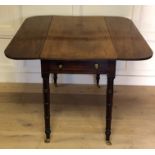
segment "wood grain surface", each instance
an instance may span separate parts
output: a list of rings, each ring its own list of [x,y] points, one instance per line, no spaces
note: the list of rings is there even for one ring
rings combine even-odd
[[[111,39],[117,54],[117,59],[122,60],[137,60],[150,58],[152,55],[151,49],[150,48],[147,44],[145,40],[139,32],[137,28],[136,28],[134,24],[130,19],[119,17],[105,17],[105,19],[111,38]]]
[[[148,45],[131,20],[123,17],[119,17],[87,16],[37,16],[35,17],[31,17],[25,20],[21,27],[5,51],[6,56],[13,59],[35,59],[58,60],[103,60],[107,59],[124,60],[141,60],[150,58],[152,55],[152,51]]]
[[[109,59],[116,59],[116,54],[107,29],[106,24],[104,20],[104,17],[78,17],[80,18],[74,17],[54,17],[52,21],[52,24],[49,30],[48,37],[45,43],[44,48],[41,54],[41,58],[46,59],[50,58],[58,60],[78,60]]]
[[[38,59],[40,58],[40,54],[41,52],[45,41],[48,33],[48,29],[50,25],[51,19],[51,17],[49,16],[38,16],[36,17],[31,17],[25,20],[16,34],[10,43],[5,51],[6,56],[13,59]]]
[[[115,86],[114,106],[113,111],[113,125],[111,139],[112,137],[112,145],[110,146],[106,145],[104,132],[105,126],[104,120],[105,112],[105,102],[106,86],[101,86],[100,90],[94,85],[65,85],[59,84],[57,88],[51,85],[52,100],[51,109],[52,116],[51,117],[51,122],[53,125],[52,130],[53,132],[50,143],[44,143],[43,139],[44,137],[43,124],[42,84],[18,84],[16,83],[12,84],[0,83],[0,90],[0,148],[67,148],[108,148],[106,149],[115,148],[142,148],[140,149],[149,148],[155,148],[155,106],[154,102],[155,98],[155,87],[137,86]]]

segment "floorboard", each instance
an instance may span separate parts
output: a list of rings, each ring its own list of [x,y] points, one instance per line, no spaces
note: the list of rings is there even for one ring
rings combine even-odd
[[[112,127],[112,133],[111,138],[112,142],[111,146],[106,145],[104,132],[105,128],[105,93],[106,87],[102,85],[100,89],[94,85],[59,85],[56,88],[51,84],[51,114],[52,134],[50,143],[44,143],[44,124],[43,115],[42,92],[42,84],[17,84],[13,83],[11,84],[1,83],[0,86],[0,148],[155,148],[155,122],[154,124],[155,116],[155,87],[137,86],[115,86]]]

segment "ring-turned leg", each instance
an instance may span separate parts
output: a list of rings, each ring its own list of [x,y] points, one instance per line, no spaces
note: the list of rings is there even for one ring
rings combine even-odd
[[[109,77],[108,75],[107,80],[107,85],[106,100],[106,132],[105,130],[106,137],[106,143],[110,145],[111,144],[110,139],[111,131],[111,127],[112,113],[113,97],[113,85],[114,77]]]
[[[57,87],[57,74],[55,73],[54,72],[53,77],[55,87]]]
[[[45,127],[45,133],[46,135],[45,142],[48,142],[46,143],[50,142],[50,135],[51,131],[50,126],[50,95],[49,80],[49,73],[42,73],[43,83],[43,91],[44,107],[44,111]]]
[[[100,78],[100,74],[96,74],[96,81],[97,87],[100,87],[99,82]]]

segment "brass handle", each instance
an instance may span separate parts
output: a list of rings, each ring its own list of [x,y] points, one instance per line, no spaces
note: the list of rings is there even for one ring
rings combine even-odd
[[[64,68],[63,67],[63,65],[61,64],[57,67],[60,69]]]
[[[99,68],[99,64],[95,64],[94,66],[96,70],[97,69]]]

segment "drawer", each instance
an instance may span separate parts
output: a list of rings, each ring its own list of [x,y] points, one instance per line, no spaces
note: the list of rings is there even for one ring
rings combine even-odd
[[[52,73],[70,73],[74,74],[72,73],[79,74],[77,73],[82,74],[92,74],[90,73],[95,74],[99,73],[106,74],[107,72],[108,67],[108,63],[107,61],[97,62],[92,61],[94,62],[88,61],[90,62],[72,61],[74,62],[70,61],[43,61],[44,65],[47,65],[44,68],[44,72],[45,70]]]

